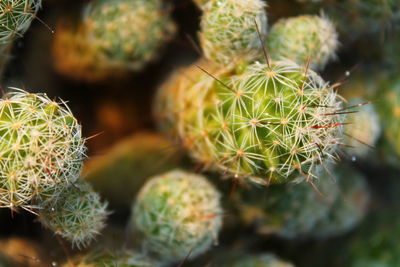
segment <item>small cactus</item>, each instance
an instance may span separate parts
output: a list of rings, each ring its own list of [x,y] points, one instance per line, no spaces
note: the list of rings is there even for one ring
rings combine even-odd
[[[0,145],[0,206],[12,208],[19,207],[25,208],[32,204],[32,200],[52,198],[61,190],[77,180],[80,174],[85,151],[84,140],[81,135],[81,127],[64,102],[51,101],[45,94],[32,94],[18,89],[6,95],[0,102],[0,132],[1,136]]]
[[[185,73],[189,86],[173,86],[174,80],[179,83],[180,79],[177,75],[159,94],[156,111],[160,114],[170,114],[163,123],[163,116],[159,116],[162,125],[170,125],[165,128],[174,128],[180,139],[195,159],[208,167],[236,177],[245,178],[259,184],[279,183],[298,178],[300,173],[304,178],[315,177],[314,170],[323,159],[334,159],[337,144],[341,142],[344,116],[335,112],[341,109],[341,100],[334,90],[314,72],[298,66],[293,63],[279,61],[268,65],[257,63],[249,65],[243,72],[236,75],[226,75],[215,72],[219,80],[215,80],[199,70],[197,73],[190,69]]]
[[[200,41],[206,58],[217,63],[224,65],[234,63],[244,56],[248,58],[252,58],[260,52],[262,42],[257,32],[257,24],[263,39],[267,30],[267,17],[264,9],[265,5],[263,1],[259,0],[211,0],[202,6],[203,13],[201,21]]]
[[[72,184],[61,192],[55,198],[41,202],[39,209],[39,219],[42,224],[64,238],[71,242],[73,246],[80,248],[85,247],[97,236],[104,227],[108,212],[106,211],[107,203],[102,203],[98,194],[94,192],[89,184],[83,183]]]
[[[282,19],[273,25],[268,35],[267,45],[271,58],[276,59],[289,59],[294,61],[300,65],[306,65],[308,60],[312,69],[323,69],[328,62],[335,57],[335,53],[338,47],[338,37],[335,28],[328,18],[324,16],[305,15],[286,19]]]
[[[80,27],[75,31],[71,29],[62,29],[56,36],[53,47],[56,69],[61,73],[78,79],[95,80],[100,80],[115,74],[116,70],[124,72],[131,70],[138,70],[157,56],[157,50],[166,39],[173,34],[175,28],[167,13],[164,14],[162,1],[156,0],[140,0],[136,1],[124,0],[97,0],[86,7]],[[76,74],[76,68],[84,72]]]
[[[173,262],[182,260],[189,255],[193,258],[209,249],[212,244],[216,242],[218,233],[222,225],[222,212],[220,204],[220,193],[202,176],[184,172],[179,170],[175,170],[155,177],[148,181],[139,193],[132,212],[132,222],[134,226],[143,236],[144,247],[148,250],[158,255],[162,261]]]

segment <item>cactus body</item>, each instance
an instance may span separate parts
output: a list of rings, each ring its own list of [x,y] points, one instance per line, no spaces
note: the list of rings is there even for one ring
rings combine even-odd
[[[305,15],[286,19],[282,19],[275,24],[274,24],[269,33],[267,42],[268,50],[272,58],[277,59],[287,58],[294,61],[300,65],[305,65],[309,59],[311,68],[316,69],[322,69],[330,60],[334,58],[338,45],[338,37],[335,28],[328,18],[320,16]]]
[[[222,211],[220,205],[220,195],[212,185],[203,176],[187,173],[179,170],[175,170],[165,174],[152,178],[140,191],[133,209],[132,221],[135,227],[143,236],[145,248],[157,254],[164,261],[178,261],[182,260],[190,254],[190,257],[195,257],[210,248],[213,243],[217,241],[217,236],[222,224]]]
[[[157,51],[160,46],[174,31],[174,25],[168,16],[162,10],[162,1],[154,0],[141,0],[137,1],[121,0],[98,0],[88,5],[84,13],[81,26],[75,31],[71,29],[62,29],[56,36],[53,48],[56,68],[59,72],[78,79],[95,80],[103,79],[118,71],[138,70],[157,56]],[[75,74],[77,68],[82,72]]]
[[[30,205],[32,200],[37,198],[42,199],[54,197],[58,191],[77,180],[80,174],[85,151],[84,141],[81,135],[81,127],[64,102],[60,103],[51,100],[44,94],[32,94],[22,91],[16,91],[9,94],[0,101],[0,132],[1,136],[0,145],[0,186],[1,190],[0,197],[0,207],[26,207]]]
[[[212,61],[222,64],[222,65],[231,64],[243,56],[250,58],[254,57],[260,51],[262,42],[257,32],[256,22],[263,39],[267,30],[267,18],[264,10],[265,4],[260,0],[212,0],[202,6],[203,12],[201,20],[201,26],[200,39],[205,57]]]
[[[100,232],[104,228],[107,215],[106,206],[107,208],[107,203],[102,203],[98,194],[92,190],[89,184],[83,183],[76,183],[63,190],[56,198],[45,201],[40,205],[39,218],[42,224],[56,233],[66,239],[79,248],[87,246]]]
[[[264,184],[282,182],[298,178],[300,173],[304,178],[314,176],[313,171],[320,161],[325,158],[329,159],[334,157],[337,144],[341,140],[343,116],[334,112],[341,107],[341,102],[336,93],[315,73],[309,70],[306,75],[304,69],[290,62],[274,62],[269,66],[257,63],[250,65],[239,75],[226,75],[217,71],[213,74],[223,81],[224,85],[198,70],[190,69],[185,73],[189,86],[181,86],[179,76],[172,79],[159,95],[156,112],[160,114],[170,114],[168,118],[164,116],[166,128],[175,128],[180,139],[194,158],[208,167],[236,177],[247,178],[254,182]]]

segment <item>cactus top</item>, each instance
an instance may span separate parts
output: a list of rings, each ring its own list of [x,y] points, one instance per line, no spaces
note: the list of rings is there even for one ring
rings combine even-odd
[[[22,34],[29,28],[30,24],[41,5],[41,0],[2,0],[0,3],[0,45],[10,43],[16,38],[14,37]]]
[[[226,64],[234,62],[242,56],[247,56],[251,58],[260,52],[261,45],[261,41],[257,31],[256,22],[262,37],[265,36],[267,29],[267,17],[264,10],[265,6],[264,2],[260,0],[211,0],[202,6],[203,12],[201,20],[201,25],[200,40],[206,58],[217,63]]]
[[[134,207],[132,218],[136,227],[144,236],[144,243],[148,249],[158,254],[162,260],[169,261],[180,261],[190,254],[192,258],[207,250],[217,238],[218,233],[222,225],[222,212],[220,204],[220,193],[202,176],[184,172],[179,170],[175,170],[153,178],[140,191]]]
[[[220,81],[215,80],[199,70],[191,77],[193,81],[191,86],[180,87],[179,85],[163,88],[167,91],[162,93],[160,102],[167,110],[162,111],[163,107],[159,108],[159,113],[167,113],[172,115],[170,123],[175,126],[181,140],[194,158],[209,167],[237,177],[248,178],[254,182],[264,184],[281,182],[300,177],[313,177],[314,169],[322,160],[335,157],[335,150],[342,136],[343,115],[335,112],[341,109],[341,101],[335,91],[315,73],[290,62],[272,62],[270,66],[258,63],[249,66],[242,74],[219,77]],[[186,76],[193,74],[189,70]],[[175,96],[168,96],[168,92]],[[163,103],[163,94],[166,101]]]
[[[330,60],[335,57],[335,53],[338,46],[338,37],[334,26],[326,17],[322,16],[303,15],[296,17],[281,20],[274,24],[268,36],[267,44],[269,53],[273,59],[279,59],[286,58],[294,61],[301,65],[305,65],[308,59],[310,61],[311,68],[319,69],[323,68],[327,63]]]
[[[9,94],[0,101],[0,206],[13,208],[19,206],[26,207],[34,197],[45,198],[52,197],[57,187],[64,187],[77,179],[80,174],[85,151],[84,141],[81,136],[81,127],[64,102],[59,103],[51,100],[44,94],[32,94],[19,90]]]

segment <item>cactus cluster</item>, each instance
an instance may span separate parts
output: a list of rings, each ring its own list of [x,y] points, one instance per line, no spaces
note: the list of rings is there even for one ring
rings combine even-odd
[[[306,179],[315,178],[314,170],[321,160],[334,158],[337,145],[340,141],[342,133],[343,116],[338,112],[341,108],[341,100],[334,90],[316,73],[288,61],[277,61],[269,65],[256,63],[247,66],[243,72],[236,75],[222,75],[215,80],[203,72],[199,82],[189,87],[168,86],[164,88],[167,92],[160,93],[158,112],[162,114],[171,114],[173,121],[167,122],[177,128],[179,137],[196,160],[209,165],[209,167],[236,177],[248,178],[252,181],[261,184],[278,183],[298,178],[300,174]],[[197,94],[197,100],[192,98]]]
[[[43,225],[62,237],[71,242],[73,246],[80,248],[85,247],[97,236],[104,227],[107,216],[107,203],[102,203],[98,194],[92,190],[91,186],[85,183],[76,183],[61,191],[55,198],[45,201],[40,204],[39,215],[39,219]]]
[[[172,35],[175,29],[174,24],[165,12],[162,1],[156,0],[141,0],[137,1],[119,0],[114,1],[104,0],[98,0],[88,4],[86,8],[80,25],[76,30],[60,26],[60,30],[56,35],[53,47],[56,69],[61,73],[78,79],[93,80],[98,80],[106,78],[117,71],[122,72],[141,69],[147,63],[156,57],[161,44]]]
[[[219,192],[202,176],[185,172],[180,170],[174,170],[161,175],[154,177],[146,183],[139,193],[133,208],[131,222],[133,226],[139,233],[143,235],[143,243],[145,250],[154,253],[164,261],[169,262],[178,262],[188,257],[194,257],[204,252],[209,249],[211,245],[217,242],[217,236],[222,224],[222,211],[219,198],[220,198]]]
[[[266,4],[261,0],[211,0],[202,6],[203,14],[201,20],[201,30],[199,34],[202,47],[205,57],[213,61],[224,65],[234,63],[238,61],[243,57],[250,58],[255,57],[261,49],[262,44],[261,38],[266,35],[267,27],[267,17],[264,9]],[[257,25],[259,30],[261,37],[257,31]]]
[[[0,131],[1,135],[0,146],[0,186],[1,190],[0,197],[0,207],[18,208],[17,207],[27,208],[39,199],[46,199],[51,198],[64,188],[75,182],[79,177],[82,166],[82,160],[85,156],[85,147],[81,132],[81,127],[64,102],[57,102],[50,99],[44,94],[33,94],[20,90],[15,90],[1,99],[0,104]]]
[[[284,58],[292,60],[301,65],[306,65],[309,60],[311,68],[316,69],[320,69],[324,68],[328,61],[335,58],[335,53],[338,47],[338,36],[335,28],[330,20],[324,16],[302,15],[303,16],[294,17],[280,20],[273,25],[268,35],[267,45],[268,51],[273,59],[280,59]]]

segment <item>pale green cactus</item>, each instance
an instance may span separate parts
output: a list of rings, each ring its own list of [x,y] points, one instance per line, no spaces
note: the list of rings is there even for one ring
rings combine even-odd
[[[341,108],[341,100],[334,90],[315,73],[290,62],[273,62],[270,66],[257,63],[250,65],[237,75],[227,74],[220,70],[213,73],[220,81],[216,80],[200,70],[196,73],[191,69],[183,74],[189,81],[187,86],[181,86],[179,76],[175,76],[159,94],[156,103],[156,114],[168,114],[168,116],[159,115],[160,124],[165,125],[166,131],[178,136],[193,158],[211,168],[226,174],[262,184],[277,183],[295,179],[301,176],[305,179],[315,178],[314,170],[322,160],[336,158],[335,151],[342,138],[343,115],[338,112]],[[169,131],[172,127],[176,131]]]
[[[103,79],[113,74],[117,71],[123,72],[139,70],[147,63],[155,58],[159,53],[158,49],[174,34],[175,27],[168,15],[163,9],[163,3],[159,0],[97,0],[87,6],[83,15],[82,23],[77,31],[69,29],[62,29],[56,36],[53,48],[56,68],[59,72],[78,79],[95,80]],[[81,73],[76,73],[76,68],[81,69]]]
[[[201,30],[199,36],[203,51],[206,58],[210,60],[224,65],[229,64],[234,64],[243,57],[247,59],[251,59],[255,57],[260,53],[262,45],[260,38],[264,39],[267,29],[267,18],[265,10],[265,3],[260,0],[211,0],[202,6],[203,14],[201,20]],[[257,25],[261,35],[260,37],[257,32]]]
[[[154,177],[148,181],[139,193],[135,204],[133,208],[131,221],[135,229],[143,235],[143,244],[145,249],[157,255],[162,261],[171,262],[178,262],[190,255],[191,258],[195,257],[209,249],[217,240],[218,233],[222,225],[222,210],[220,204],[220,193],[202,176],[178,170],[176,170]]]
[[[20,90],[16,90],[3,97],[0,102],[0,133],[1,137],[0,144],[0,206],[12,208],[20,207],[26,208],[31,205],[33,200],[52,198],[61,190],[77,180],[81,171],[82,161],[85,156],[85,150],[84,140],[81,135],[81,127],[64,102],[51,101],[45,94],[33,94]]]
[[[345,142],[349,147],[346,151],[346,153],[353,157],[360,158],[366,158],[371,151],[374,147],[381,133],[381,127],[380,120],[377,113],[376,114],[375,108],[372,104],[364,104],[367,103],[369,102],[364,99],[358,98],[354,98],[349,101],[349,106],[356,106],[362,104],[366,105],[357,108],[359,109],[354,113],[348,114],[347,120],[350,124],[346,127],[345,136]]]
[[[351,230],[360,223],[365,216],[369,199],[369,193],[365,179],[361,174],[349,167],[342,165],[340,165],[333,169],[333,177],[337,180],[337,184],[340,191],[330,209],[315,225],[311,234],[316,237],[321,238],[325,238],[344,234]]]
[[[107,203],[102,203],[98,194],[94,192],[89,184],[85,183],[74,183],[60,192],[54,198],[42,202],[39,206],[39,220],[43,225],[62,237],[71,242],[73,246],[80,248],[88,246],[104,227],[107,216]]]
[[[306,65],[309,60],[310,67],[314,69],[323,69],[327,63],[335,57],[339,42],[337,33],[335,28],[329,19],[324,16],[304,15],[297,17],[282,19],[273,25],[268,35],[267,44],[269,55],[274,59],[289,59],[294,61],[300,65]]]
[[[26,32],[41,6],[41,0],[2,0],[0,3],[0,75],[5,63],[8,61],[9,55],[8,53],[11,47],[12,42],[16,39],[20,37]]]

